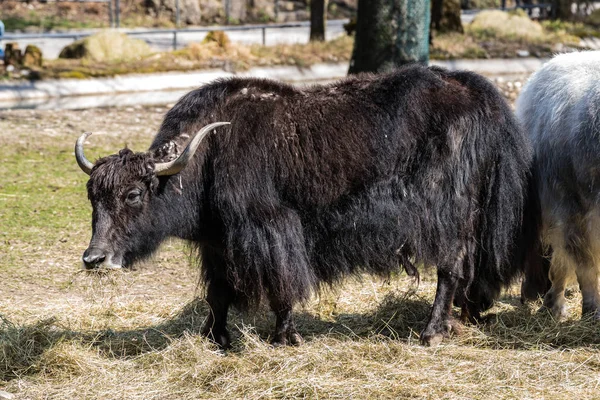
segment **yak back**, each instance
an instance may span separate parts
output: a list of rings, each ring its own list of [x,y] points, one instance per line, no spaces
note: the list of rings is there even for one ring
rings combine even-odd
[[[398,254],[404,251],[420,263],[453,270],[471,281],[476,258],[486,259],[478,280],[508,278],[506,262],[521,213],[529,151],[505,101],[487,80],[470,72],[454,72],[414,65],[387,74],[354,76],[329,85],[300,88],[270,80],[235,78],[218,81],[187,94],[168,112],[151,148],[155,151],[175,142],[181,148],[182,133],[191,134],[204,125],[217,121],[231,121],[231,129],[211,136],[196,155],[197,167],[182,171],[182,180],[202,180],[204,212],[209,216],[217,239],[222,243],[228,279],[239,292],[240,303],[257,301],[264,292],[288,297],[291,302],[306,299],[311,290],[323,282],[331,283],[348,274],[363,270],[384,275],[398,269]],[[469,247],[466,270],[456,270],[455,263]]]

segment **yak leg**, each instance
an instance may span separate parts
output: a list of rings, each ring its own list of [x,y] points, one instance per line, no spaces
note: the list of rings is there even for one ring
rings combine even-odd
[[[201,333],[217,344],[222,348],[226,349],[230,347],[231,342],[229,333],[227,329],[227,317],[229,308],[235,298],[234,292],[224,277],[217,275],[224,267],[224,262],[220,256],[212,250],[205,249],[203,252],[203,268],[207,271],[208,281],[206,300],[209,306],[209,313],[206,321],[202,329]]]
[[[598,268],[593,263],[580,264],[576,270],[577,278],[582,294],[583,299],[582,306],[582,316],[589,315],[593,315],[594,318],[600,320],[600,296],[598,284],[599,275],[598,272]]]
[[[426,345],[432,346],[441,342],[445,336],[446,338],[452,329],[451,317],[451,313],[454,295],[458,285],[459,280],[457,274],[450,271],[439,268],[438,271],[438,278],[436,294],[428,324],[420,336],[421,342]]]
[[[292,307],[291,305],[284,305],[276,299],[272,298],[270,300],[270,306],[276,317],[276,325],[271,342],[273,346],[279,346],[292,345],[296,346],[301,345],[303,341],[301,336],[296,330],[293,318]]]
[[[578,264],[576,270],[577,279],[582,293],[582,317],[586,315],[592,315],[596,320],[600,320],[600,293],[599,288],[600,266],[598,262],[600,254],[600,242],[596,239],[598,232],[587,228],[585,237],[587,245],[586,250],[579,251],[586,256],[578,258],[582,260]],[[599,225],[597,216],[594,220],[594,225]]]
[[[229,307],[233,299],[232,291],[228,285],[222,281],[211,282],[208,287],[206,300],[210,309],[208,316],[201,333],[224,349],[229,348],[231,342],[229,333],[227,329],[227,316]]]
[[[544,297],[543,308],[550,310],[555,319],[560,320],[566,316],[566,301],[564,296],[564,292],[572,270],[575,269],[574,263],[562,247],[555,247],[550,266],[549,277],[552,285],[550,289]]]

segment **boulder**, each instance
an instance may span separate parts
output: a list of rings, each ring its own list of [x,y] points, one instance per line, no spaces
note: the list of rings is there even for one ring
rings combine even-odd
[[[105,30],[77,41],[65,47],[59,55],[59,58],[76,59],[89,59],[100,62],[104,62],[127,61],[137,59],[154,53],[143,40],[133,39],[123,33],[111,30]]]
[[[241,23],[246,21],[247,17],[247,6],[246,1],[234,0],[229,0],[229,22],[236,23]]]
[[[179,0],[180,16],[180,20],[182,24],[199,25],[202,19],[202,16],[200,4],[198,0]],[[160,15],[165,12],[166,12],[172,16],[172,21],[175,22],[176,18],[176,11],[177,5],[176,0],[144,0],[144,5],[148,13],[154,16]]]
[[[216,43],[220,47],[224,49],[228,48],[231,42],[227,34],[223,31],[210,31],[205,37],[202,42],[203,44],[212,43]]]
[[[224,6],[222,1],[216,0],[200,0],[200,7],[202,16],[202,20],[205,22],[214,23],[220,21],[225,15]]]
[[[187,24],[196,25],[200,24],[201,20],[201,9],[198,0],[179,0],[180,16],[181,22]],[[160,1],[162,7],[167,10],[171,12],[175,19],[176,9],[176,0],[154,0],[156,1]]]
[[[42,67],[43,59],[42,53],[38,46],[32,45],[28,45],[25,50],[23,57],[22,63],[24,67],[32,68],[35,67]]]
[[[6,44],[4,54],[4,62],[5,66],[11,65],[15,67],[18,67],[22,65],[22,60],[23,56],[18,43],[14,42],[10,42]]]
[[[275,20],[275,2],[271,0],[248,0],[248,16],[251,20],[261,22],[267,22]]]

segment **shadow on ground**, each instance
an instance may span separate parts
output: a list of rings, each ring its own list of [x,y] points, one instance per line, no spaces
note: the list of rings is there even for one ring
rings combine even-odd
[[[15,378],[36,373],[37,362],[47,350],[58,344],[67,341],[78,342],[97,347],[104,356],[114,358],[129,358],[168,347],[172,341],[186,333],[198,334],[208,310],[206,303],[202,300],[195,300],[184,307],[176,317],[163,323],[134,330],[104,330],[93,332],[79,332],[62,327],[54,318],[43,320],[33,325],[16,326],[0,314],[0,381],[8,381]],[[573,319],[558,323],[545,313],[532,313],[531,308],[523,306],[514,306],[510,309],[489,316],[487,324],[476,326],[465,326],[463,332],[451,340],[461,344],[492,349],[516,349],[573,348],[600,345],[600,323],[591,319],[577,320]],[[358,314],[339,313],[323,318],[302,310],[295,314],[297,327],[307,343],[324,336],[330,336],[344,340],[361,340],[378,336],[400,341],[415,340],[427,321],[430,305],[427,300],[410,292],[403,295],[391,294],[384,298],[373,312]],[[234,339],[234,352],[244,352],[243,343],[238,339],[243,335],[237,327],[251,325],[261,339],[267,341],[275,321],[265,308],[254,314],[244,315],[235,312],[230,315],[230,326]],[[518,303],[508,297],[508,303]]]

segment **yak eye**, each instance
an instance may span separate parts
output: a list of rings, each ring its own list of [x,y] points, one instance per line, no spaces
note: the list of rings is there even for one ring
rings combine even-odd
[[[128,193],[126,199],[126,203],[130,205],[135,205],[141,201],[141,190],[137,189],[134,189]]]

